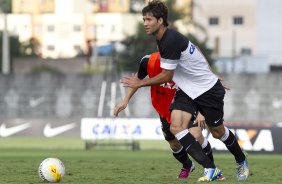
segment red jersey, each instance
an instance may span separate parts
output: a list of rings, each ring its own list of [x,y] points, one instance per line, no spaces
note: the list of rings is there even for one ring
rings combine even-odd
[[[172,101],[174,97],[174,95],[176,91],[175,87],[175,83],[172,81],[161,85],[151,86],[151,98],[152,104],[155,109],[159,114],[161,118],[165,118],[169,124],[170,122],[170,113],[169,108]],[[149,78],[153,77],[162,72],[162,68],[160,66],[160,52],[155,52],[157,53],[153,53],[150,55],[147,67],[147,71]]]

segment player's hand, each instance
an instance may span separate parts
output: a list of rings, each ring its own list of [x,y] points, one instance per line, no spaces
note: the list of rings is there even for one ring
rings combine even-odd
[[[140,80],[137,76],[137,74],[132,74],[131,76],[125,77],[120,80],[120,83],[122,83],[124,87],[138,88],[141,87],[142,80]]]
[[[193,124],[198,124],[198,127],[201,127],[203,129],[207,128],[206,127],[205,117],[200,113],[199,112]]]
[[[218,76],[218,78],[223,86],[225,90],[230,90],[230,87],[229,87],[225,84],[222,82],[224,81],[222,77]]]
[[[127,103],[123,101],[119,103],[115,108],[114,112],[114,116],[117,117],[119,113],[120,112],[126,108],[128,103]]]

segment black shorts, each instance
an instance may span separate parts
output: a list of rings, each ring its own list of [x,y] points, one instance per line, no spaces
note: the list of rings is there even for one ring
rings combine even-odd
[[[161,118],[160,116],[160,120],[162,124],[162,130],[164,137],[166,141],[171,141],[175,139],[175,137],[170,131],[170,125],[166,120],[165,118]],[[195,127],[199,126],[197,125],[199,124],[195,124],[194,126],[193,121],[191,121],[188,126],[188,128]]]
[[[195,99],[194,100],[190,98],[187,94],[180,89],[176,92],[174,99],[170,107],[170,110],[180,110],[188,112],[192,114],[192,119],[190,120],[194,121],[196,117],[198,110],[205,118],[206,124],[211,127],[216,127],[222,124],[223,123],[224,109],[223,111],[224,105],[224,101],[223,101],[225,94],[225,90],[220,81],[218,80],[216,84],[209,90],[204,93]]]

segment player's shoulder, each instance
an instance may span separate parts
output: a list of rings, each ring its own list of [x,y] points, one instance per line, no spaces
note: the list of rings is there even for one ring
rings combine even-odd
[[[177,31],[176,30],[167,28],[167,29],[162,40],[162,44],[173,44],[174,46],[187,45],[188,45],[189,42],[187,37],[186,37]]]
[[[177,31],[173,29],[167,28],[165,36],[170,39],[177,39],[175,38],[187,39],[184,35]]]

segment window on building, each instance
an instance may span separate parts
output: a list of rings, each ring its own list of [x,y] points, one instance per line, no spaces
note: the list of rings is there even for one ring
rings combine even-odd
[[[83,55],[83,51],[81,46],[79,45],[74,45],[73,47],[78,56],[79,56]]]
[[[53,45],[48,45],[47,48],[48,51],[54,51],[55,50],[55,46]]]
[[[233,17],[233,24],[236,25],[242,25],[243,23],[243,17],[241,16],[237,16]]]
[[[47,31],[50,32],[54,32],[55,30],[55,26],[53,25],[48,25],[47,27]]]
[[[218,25],[219,23],[219,18],[217,17],[209,17],[209,25]]]
[[[251,48],[241,48],[241,55],[251,55],[252,53],[252,52]]]
[[[79,25],[74,25],[73,27],[73,31],[76,32],[80,32],[81,30],[81,26]]]
[[[73,48],[74,46],[74,50],[79,51],[81,51],[81,49],[80,45],[74,45]]]

